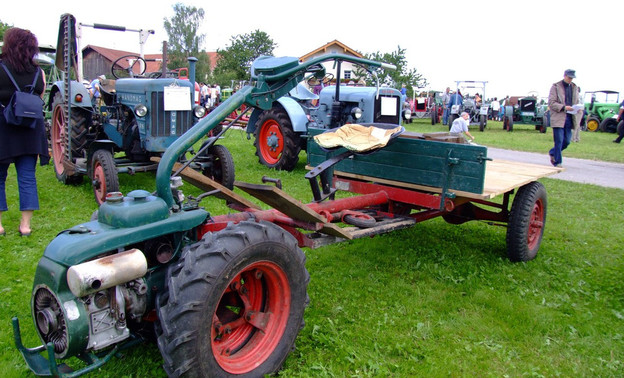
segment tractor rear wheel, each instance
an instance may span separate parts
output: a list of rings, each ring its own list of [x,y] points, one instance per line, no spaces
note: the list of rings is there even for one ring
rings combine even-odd
[[[301,149],[300,137],[293,130],[292,124],[288,115],[285,111],[278,108],[274,108],[264,112],[259,116],[255,133],[255,139],[254,144],[256,148],[256,153],[262,165],[279,170],[292,171],[295,167],[298,161],[298,156]]]
[[[55,173],[58,180],[65,184],[78,184],[82,182],[82,175],[68,172],[65,162],[75,164],[75,157],[83,157],[85,148],[87,143],[87,130],[88,114],[82,109],[78,108],[74,108],[71,115],[71,135],[68,136],[68,128],[65,117],[63,97],[62,93],[58,92],[53,96],[52,109],[53,109],[50,134],[53,160]],[[69,138],[71,138],[71,153],[72,159],[69,161],[70,154],[68,150]]]
[[[607,118],[602,121],[600,125],[600,129],[602,132],[615,133],[617,130],[617,120],[614,118]]]
[[[212,145],[202,156],[210,158],[211,166],[207,168],[202,169],[202,174],[207,177],[217,182],[231,190],[234,186],[235,176],[235,168],[233,158],[227,147],[220,145]]]
[[[586,125],[587,131],[589,131],[593,132],[598,131],[600,124],[600,120],[596,117],[592,116],[587,119]]]
[[[531,260],[535,258],[540,246],[545,226],[547,209],[547,198],[545,186],[538,182],[532,182],[521,187],[518,191],[513,201],[510,213],[506,237],[507,247],[507,253],[510,260],[515,262]]]
[[[512,132],[513,130],[513,116],[509,117],[507,115],[504,120],[504,130],[505,128],[508,132]]]
[[[101,149],[94,153],[91,160],[90,175],[94,195],[97,203],[100,205],[105,202],[107,193],[119,191],[118,175],[114,159],[112,154],[109,150]]]
[[[223,231],[205,234],[201,241],[185,249],[179,261],[169,267],[165,291],[156,299],[160,325],[157,329],[159,348],[164,359],[164,369],[169,376],[262,376],[278,371],[289,353],[293,350],[297,334],[303,326],[303,313],[309,301],[307,294],[309,275],[305,267],[305,256],[293,236],[274,224],[263,222],[242,222],[236,225],[228,225]]]

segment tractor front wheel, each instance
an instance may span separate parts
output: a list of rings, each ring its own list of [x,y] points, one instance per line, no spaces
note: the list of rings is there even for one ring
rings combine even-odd
[[[266,222],[242,222],[215,233],[208,233],[197,243],[185,249],[178,263],[169,267],[165,292],[156,299],[160,325],[157,329],[159,348],[164,359],[164,369],[169,376],[262,376],[278,371],[289,353],[293,350],[296,337],[303,324],[303,314],[308,302],[307,289],[309,275],[305,267],[305,256],[294,237],[276,225]]]
[[[227,147],[220,145],[213,145],[201,156],[209,158],[210,164],[206,167],[202,169],[202,174],[207,177],[230,189],[233,189],[235,178],[235,168],[233,158]]]
[[[510,213],[508,227],[506,237],[508,258],[515,262],[531,260],[535,258],[540,246],[545,226],[547,209],[547,198],[545,186],[538,182],[532,182],[521,187],[518,191],[513,201]]]
[[[487,117],[486,115],[480,115],[479,129],[482,133],[484,131],[486,127]]]
[[[105,202],[107,193],[120,191],[119,190],[118,176],[114,159],[111,152],[107,150],[101,149],[95,152],[91,160],[90,176],[94,195],[97,203],[100,205]]]
[[[262,165],[279,170],[292,171],[295,167],[298,161],[298,156],[301,149],[300,137],[293,131],[292,124],[288,115],[285,111],[277,108],[262,112],[257,122],[254,144],[256,148],[256,153]]]
[[[448,125],[449,129],[450,130],[454,121],[460,117],[456,114],[451,114],[449,117],[448,121]]]
[[[593,132],[598,131],[600,124],[600,120],[596,117],[589,117],[586,122],[586,127],[588,132],[589,131]]]

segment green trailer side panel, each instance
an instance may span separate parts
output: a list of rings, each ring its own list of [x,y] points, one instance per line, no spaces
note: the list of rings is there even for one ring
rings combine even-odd
[[[336,170],[344,172],[427,186],[445,188],[479,194],[483,192],[487,151],[487,147],[467,144],[462,144],[412,138],[398,137],[389,145],[377,151],[367,154],[357,154],[352,157],[342,161],[335,166]],[[328,159],[347,150],[341,148],[329,151],[322,149],[312,138],[308,138],[308,165],[316,166]],[[327,130],[318,129],[309,129],[310,137]]]

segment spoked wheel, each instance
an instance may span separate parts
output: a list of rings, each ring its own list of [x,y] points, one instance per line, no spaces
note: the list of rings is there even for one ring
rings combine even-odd
[[[95,152],[92,158],[90,173],[94,195],[97,203],[100,205],[105,202],[107,193],[119,191],[118,175],[112,154],[109,150],[100,149]]]
[[[207,233],[201,241],[183,251],[180,261],[169,268],[166,292],[157,301],[160,324],[158,345],[165,361],[164,368],[169,376],[228,376],[237,375],[260,376],[277,372],[294,346],[295,339],[303,324],[303,314],[309,300],[306,293],[309,275],[305,267],[305,255],[298,247],[295,238],[279,227],[267,222],[242,222],[215,233]]]
[[[540,246],[545,226],[547,210],[547,198],[545,186],[538,182],[532,182],[521,187],[515,197],[511,209],[506,237],[508,256],[511,261],[528,261],[535,258]]]
[[[226,147],[222,145],[214,145],[201,155],[209,160],[202,170],[202,174],[207,177],[221,184],[229,189],[233,189],[235,178],[235,168],[232,155]]]
[[[64,162],[68,161],[69,154],[68,147],[69,143],[68,128],[65,117],[63,98],[62,93],[58,92],[54,96],[52,106],[53,111],[52,116],[52,121],[50,133],[52,152],[55,174],[58,180],[65,184],[79,184],[82,180],[82,175],[78,174],[71,174],[68,172]],[[72,157],[81,156],[86,142],[86,117],[77,109],[72,112],[71,134],[72,140]]]
[[[300,137],[293,131],[291,122],[287,113],[280,109],[274,108],[262,113],[257,122],[257,127],[255,131],[255,139],[254,144],[256,148],[256,153],[262,165],[279,170],[292,171],[295,167],[298,161],[298,155],[301,149]]]

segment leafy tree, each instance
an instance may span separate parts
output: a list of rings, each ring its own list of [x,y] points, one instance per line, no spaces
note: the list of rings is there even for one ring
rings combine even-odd
[[[270,37],[267,33],[256,29],[254,32],[231,37],[231,44],[224,49],[218,49],[217,51],[219,58],[213,74],[214,80],[222,86],[229,86],[232,80],[240,81],[243,80],[249,80],[250,76],[249,70],[253,61],[260,56],[265,55],[273,56],[273,50],[278,46]]]
[[[427,84],[427,80],[418,72],[416,68],[409,69],[407,63],[405,56],[405,50],[398,46],[396,51],[388,53],[375,52],[375,53],[364,54],[367,59],[378,61],[395,65],[397,70],[392,70],[380,68],[376,70],[380,85],[384,84],[399,89],[405,83],[409,97],[412,92],[412,87],[424,88]],[[359,67],[355,69],[355,73],[358,77],[362,77],[366,81],[366,85],[375,85],[376,81],[372,75]]]
[[[5,31],[12,27],[12,25],[7,24],[1,21],[0,22],[0,41],[2,41],[4,36]]]
[[[174,69],[184,67],[188,67],[188,57],[195,56],[198,60],[196,68],[196,79],[202,81],[206,79],[210,73],[210,60],[204,49],[201,49],[205,39],[205,34],[198,33],[200,26],[203,21],[205,13],[203,9],[185,5],[181,3],[176,3],[173,7],[174,13],[174,17],[164,19],[164,27],[168,35],[168,69]]]

